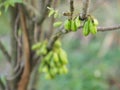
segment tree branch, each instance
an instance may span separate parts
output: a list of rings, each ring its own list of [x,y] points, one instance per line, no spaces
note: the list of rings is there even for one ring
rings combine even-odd
[[[11,62],[11,58],[8,52],[0,40],[0,48],[2,52],[6,57],[8,62],[10,63]]]
[[[52,49],[53,45],[57,39],[61,37],[63,35],[69,32],[65,30],[63,25],[62,27],[61,27],[57,30],[56,31],[54,34],[54,36],[53,34],[48,44],[48,48],[47,46],[48,50],[48,51]],[[83,6],[81,16],[80,15],[81,19],[83,19],[84,20],[87,16],[90,2],[90,0],[82,0],[83,2]],[[108,31],[112,31],[115,30],[120,29],[120,24],[118,25],[106,27],[99,27],[96,29],[100,32]],[[83,25],[82,27],[81,25],[79,29],[82,29]],[[70,0],[71,2],[73,1],[71,0]],[[72,3],[71,4],[72,6]]]
[[[82,0],[82,12],[80,13],[80,17],[82,20],[86,19],[86,18],[88,14],[89,8],[90,0]]]
[[[25,1],[24,0],[23,4],[32,11],[33,11],[34,14],[39,17],[40,15],[39,11],[34,7]]]
[[[116,25],[107,27],[98,27],[98,31],[102,32],[107,31],[112,31],[120,29],[120,24]]]
[[[71,14],[70,18],[71,20],[73,15],[74,9],[74,0],[70,0],[70,10]]]
[[[25,16],[23,12],[23,8],[20,4],[19,6],[20,18],[20,22],[23,33],[23,42],[24,48],[25,60],[25,64],[23,73],[20,81],[18,86],[18,90],[26,90],[27,88],[27,87],[29,80],[31,70],[30,63],[30,58],[31,60],[30,55],[31,57],[30,52],[30,45],[28,33],[27,28],[26,20]]]
[[[51,7],[50,6],[52,2],[52,0],[48,0],[46,5],[43,9],[42,7],[43,11],[42,12],[40,11],[41,14],[40,19],[36,20],[38,21],[37,24],[40,25],[41,25],[45,18],[46,18],[48,11],[47,7]]]
[[[63,35],[69,32],[65,30],[63,26],[61,27],[57,30],[56,31],[52,37],[51,38],[48,44],[48,48],[47,46],[48,50],[48,51],[52,49],[53,45],[57,39],[61,37]],[[97,28],[99,32],[110,31],[116,30],[120,29],[120,24],[118,25],[106,27],[99,27]],[[81,30],[83,26],[82,25],[79,29]]]
[[[56,40],[66,33],[68,32],[64,29],[64,26],[60,26],[62,27],[58,28],[58,30],[56,30],[55,34],[54,32],[49,42],[47,48],[49,52],[52,48]]]

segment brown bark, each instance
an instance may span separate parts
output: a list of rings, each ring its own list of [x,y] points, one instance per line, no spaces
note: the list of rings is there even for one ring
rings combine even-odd
[[[25,63],[23,73],[21,77],[21,81],[20,79],[18,86],[18,90],[26,90],[27,88],[27,87],[29,80],[31,70],[30,67],[30,46],[28,34],[27,28],[25,15],[24,15],[22,6],[20,4],[19,6],[20,16],[20,20],[21,26],[23,33],[23,45],[24,49],[23,47],[24,51],[25,59]]]

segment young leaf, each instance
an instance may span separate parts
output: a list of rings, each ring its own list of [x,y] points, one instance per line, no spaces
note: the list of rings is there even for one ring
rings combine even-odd
[[[50,17],[56,12],[54,10],[50,10],[49,15],[48,13],[48,17]]]
[[[55,12],[55,10],[53,8],[47,7],[49,10],[48,17],[52,16]]]

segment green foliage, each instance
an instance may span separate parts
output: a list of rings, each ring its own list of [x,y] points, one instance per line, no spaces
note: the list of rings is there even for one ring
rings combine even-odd
[[[0,8],[2,7],[6,8],[5,9],[6,12],[10,6],[14,7],[15,5],[15,3],[22,3],[22,0],[7,0],[3,2],[1,1],[0,0],[1,5],[0,3]]]
[[[58,18],[60,15],[58,12],[58,10],[54,10],[54,9],[50,7],[46,7],[49,9],[48,17],[52,17],[50,16],[54,15],[54,18]]]

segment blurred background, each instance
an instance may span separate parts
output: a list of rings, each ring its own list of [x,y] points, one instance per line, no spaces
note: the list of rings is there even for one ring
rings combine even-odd
[[[120,90],[120,31],[100,32],[99,32],[95,35],[90,35],[86,37],[82,35],[81,30],[76,31],[78,32],[72,32],[62,37],[62,46],[66,51],[68,55],[69,62],[68,66],[69,70],[68,74],[64,75],[57,76],[56,78],[52,80],[48,80],[44,79],[44,75],[40,74],[37,79],[38,83],[34,86],[36,86],[37,90]],[[120,23],[120,0],[90,0],[92,1],[89,9],[91,14],[96,18],[97,18],[99,22],[99,26],[108,26],[115,25]],[[9,12],[4,12],[0,17],[0,39],[6,47],[6,49],[10,51],[10,25]],[[1,51],[0,52],[0,75],[4,75],[5,72],[6,74],[7,67],[8,67],[5,59],[6,59],[3,55]],[[61,13],[69,10],[69,4],[67,0],[62,0],[62,2],[56,7]],[[75,12],[78,13],[81,9],[81,0],[75,0]],[[49,23],[49,18],[45,20],[44,25],[45,26]],[[63,21],[67,17],[63,17],[59,19]],[[46,27],[43,27],[46,31],[50,29]]]

